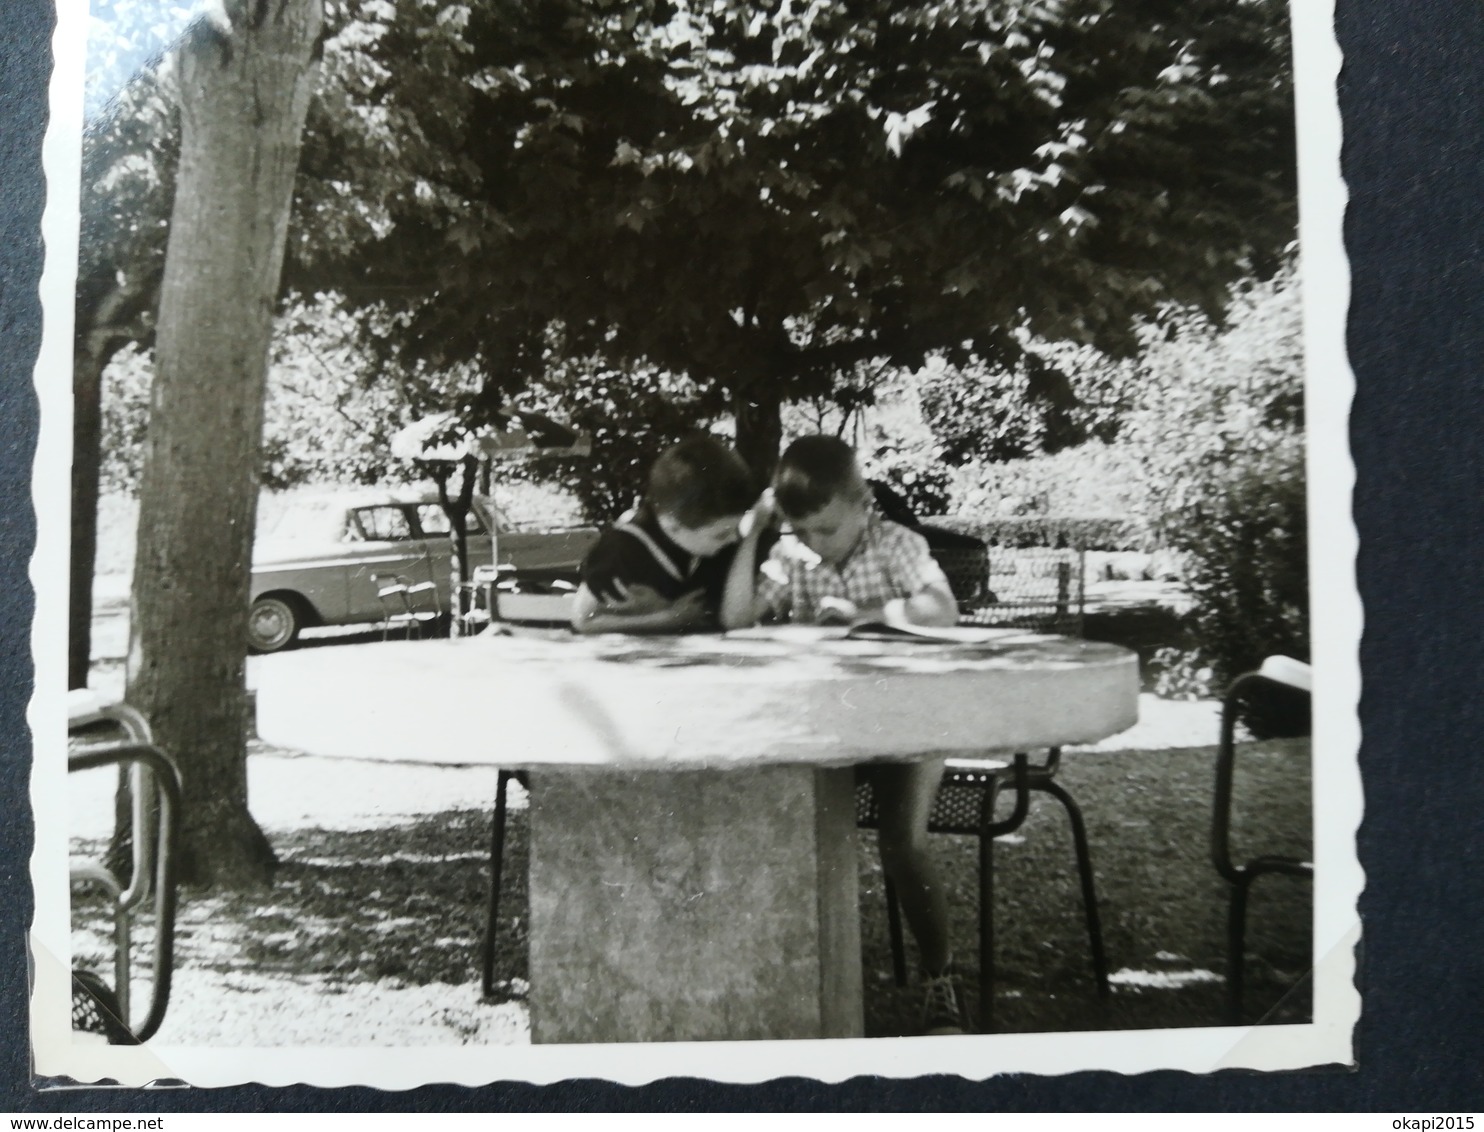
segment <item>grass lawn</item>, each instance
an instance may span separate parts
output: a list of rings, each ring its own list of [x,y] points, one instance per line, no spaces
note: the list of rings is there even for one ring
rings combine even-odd
[[[1214,751],[1213,747],[1069,755],[1060,778],[1082,806],[1088,829],[1114,993],[1103,1003],[1095,990],[1069,831],[1060,807],[1050,798],[1038,798],[1024,827],[996,845],[996,1029],[1011,1032],[1174,1027],[1220,1024],[1224,999],[1225,888],[1208,861]],[[1260,882],[1249,908],[1247,1021],[1306,1021],[1311,1013],[1306,974],[1311,954],[1311,901],[1307,883],[1279,878]],[[1310,824],[1308,742],[1247,744],[1241,753],[1236,790],[1242,802],[1234,826],[1239,845],[1308,857]],[[916,1021],[917,996],[892,986],[879,871],[869,854],[862,854],[863,955],[867,974],[866,1022],[868,1035],[911,1034]],[[977,966],[977,844],[973,838],[935,837],[949,885],[956,953],[968,971]]]
[[[282,863],[270,893],[183,895],[178,918],[176,988],[159,1042],[200,1046],[499,1044],[526,1041],[526,813],[516,808],[509,824],[498,960],[502,1002],[479,1002],[479,952],[484,920],[493,771],[476,781],[452,772],[286,758],[255,746],[254,812],[264,821]],[[1114,994],[1104,1003],[1095,992],[1067,822],[1055,801],[1038,795],[1023,829],[997,843],[997,1029],[1010,1032],[1189,1027],[1221,1024],[1224,993],[1226,890],[1208,861],[1214,746],[1170,748],[1166,744],[1216,736],[1208,704],[1145,703],[1150,718],[1123,738],[1145,749],[1068,753],[1059,779],[1082,805],[1088,828]],[[1258,883],[1249,908],[1247,1021],[1300,1022],[1310,1017],[1311,893],[1306,882],[1274,876]],[[1308,742],[1245,743],[1238,759],[1234,829],[1238,860],[1263,852],[1309,857],[1312,822]],[[859,853],[866,1032],[871,1036],[913,1034],[918,1028],[918,991],[893,986],[882,885],[871,833],[862,832]],[[1137,650],[1149,690],[1155,650],[1190,645],[1173,610],[1142,600],[1089,612],[1084,635]],[[950,889],[954,948],[971,995],[977,994],[977,841],[937,835],[931,839]],[[74,897],[76,963],[108,972],[112,953],[102,904],[84,893]],[[416,816],[368,820],[391,783],[390,790],[420,799]],[[97,687],[121,693],[122,671],[116,658],[95,664]],[[324,818],[326,790],[341,800],[341,821]],[[106,829],[111,811],[105,781],[101,820],[78,828]],[[151,939],[147,925],[134,938],[141,965]],[[99,842],[74,839],[74,852],[96,856]],[[262,809],[265,797],[278,800],[277,815]]]
[[[271,892],[248,895],[183,895],[178,921],[178,986],[160,1041],[200,1045],[493,1042],[525,1041],[521,1008],[526,991],[526,814],[516,809],[509,825],[498,966],[503,1004],[478,1002],[478,957],[486,889],[489,816],[485,810],[456,809],[366,830],[298,828],[273,835],[282,863]],[[1091,842],[1115,994],[1105,1003],[1095,993],[1065,820],[1051,799],[1038,799],[1023,829],[997,846],[998,1029],[1013,1032],[1203,1026],[1221,1021],[1225,891],[1207,860],[1213,747],[1068,755],[1061,779],[1083,806]],[[1274,877],[1259,883],[1249,916],[1248,1021],[1304,1021],[1309,1015],[1310,897],[1305,883]],[[1308,744],[1289,741],[1245,745],[1239,762],[1237,831],[1240,845],[1307,856],[1310,824]],[[893,986],[881,882],[871,834],[862,834],[860,864],[867,1035],[914,1034],[917,1024],[918,994]],[[950,885],[956,953],[966,972],[977,967],[977,846],[972,838],[933,837]],[[82,896],[74,906],[78,963],[106,970],[110,951],[101,905]],[[150,934],[135,936],[142,960]]]

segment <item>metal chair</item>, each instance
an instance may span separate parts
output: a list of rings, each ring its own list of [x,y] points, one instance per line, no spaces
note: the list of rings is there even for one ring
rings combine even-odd
[[[993,1030],[994,973],[994,839],[1019,829],[1028,815],[1031,792],[1048,793],[1065,807],[1071,825],[1094,974],[1100,997],[1109,995],[1108,967],[1102,937],[1089,847],[1081,811],[1067,790],[1053,779],[1059,766],[1060,751],[1052,748],[1043,764],[1031,765],[1026,754],[1016,754],[1011,764],[990,760],[948,760],[928,823],[928,832],[978,836],[979,840],[979,971],[980,991],[977,1023],[981,1033]],[[887,912],[896,985],[906,985],[907,977],[900,911],[892,882],[886,879]],[[870,781],[862,776],[857,785],[857,825],[863,828],[879,829],[879,814]],[[1007,787],[1013,789],[1014,802],[1010,814],[1002,819],[995,818],[999,796]]]
[[[1039,632],[1081,636],[1084,628],[1086,599],[1085,578],[1086,551],[1080,545],[1062,548],[1004,548],[996,546],[976,551],[935,548],[932,553],[944,570],[959,601],[961,624],[1024,628]]]
[[[465,597],[460,606],[463,635],[471,635],[482,627],[497,623],[502,620],[499,605],[499,594],[513,588],[516,566],[506,563],[501,565],[486,564],[474,566],[470,580],[459,583]]]
[[[1229,885],[1227,941],[1226,1018],[1229,1025],[1240,1025],[1244,993],[1244,950],[1248,894],[1255,881],[1266,874],[1282,874],[1313,880],[1313,862],[1277,855],[1259,855],[1240,864],[1233,862],[1231,848],[1231,815],[1236,748],[1234,740],[1239,707],[1255,693],[1301,694],[1307,697],[1312,693],[1312,671],[1309,665],[1285,656],[1268,657],[1258,670],[1241,675],[1231,685],[1223,701],[1214,798],[1211,849],[1214,868]]]
[[[383,611],[383,642],[387,639],[392,629],[402,626],[405,638],[410,639],[414,628],[420,637],[423,626],[435,624],[442,616],[436,585],[432,582],[409,583],[405,577],[398,576],[394,578],[378,577],[373,580],[378,584],[377,596]],[[424,604],[424,595],[428,595],[432,607]]]
[[[181,801],[180,774],[170,759],[153,744],[148,724],[137,710],[125,704],[105,705],[89,691],[69,693],[69,735],[77,736],[104,725],[123,731],[124,740],[101,744],[68,755],[69,774],[109,766],[120,766],[130,799],[131,869],[127,885],[103,861],[77,861],[70,870],[72,884],[100,886],[109,896],[114,927],[114,984],[111,988],[95,971],[73,970],[72,1015],[74,1028],[102,1034],[112,1044],[136,1044],[152,1038],[163,1021],[171,989],[175,908],[174,846]],[[140,1026],[131,1025],[131,916],[153,894],[155,933],[152,955],[152,990],[149,1010]]]

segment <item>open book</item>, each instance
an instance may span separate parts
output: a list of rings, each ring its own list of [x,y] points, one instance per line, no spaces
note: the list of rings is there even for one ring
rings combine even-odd
[[[734,630],[725,635],[730,638],[808,642],[844,640],[893,641],[959,644],[988,644],[1024,634],[1022,630],[968,626],[936,627],[878,620],[860,620],[847,625],[776,625]]]

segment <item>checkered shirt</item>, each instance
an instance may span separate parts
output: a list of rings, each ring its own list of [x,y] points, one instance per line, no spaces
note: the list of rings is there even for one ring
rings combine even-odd
[[[890,600],[911,597],[935,582],[948,586],[947,580],[921,534],[871,513],[859,544],[839,568],[828,565],[791,535],[779,540],[762,566],[755,593],[772,616],[798,623],[817,623],[821,601],[828,596],[847,600],[861,608],[878,607]]]

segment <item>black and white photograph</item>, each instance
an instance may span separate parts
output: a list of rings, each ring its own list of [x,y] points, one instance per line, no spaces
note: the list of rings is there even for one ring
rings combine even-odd
[[[433,1082],[891,1077],[1352,1065],[1358,990],[1360,601],[1356,593],[1337,49],[1327,0],[56,0],[38,401],[31,1041],[38,1074],[87,1081],[412,1086]]]

